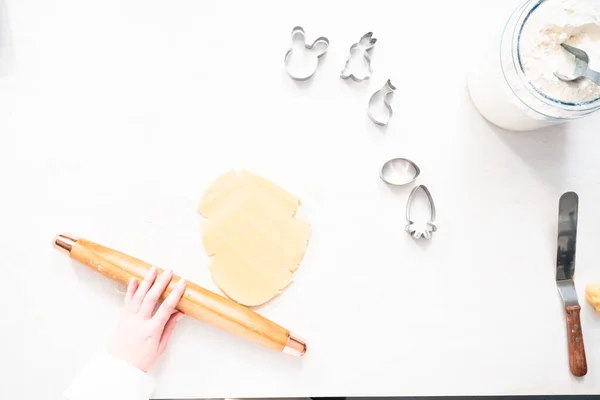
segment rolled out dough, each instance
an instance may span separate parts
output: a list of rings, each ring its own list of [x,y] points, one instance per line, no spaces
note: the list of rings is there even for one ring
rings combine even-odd
[[[310,233],[310,225],[303,220],[295,217],[300,201],[282,188],[263,178],[245,171],[230,171],[217,179],[205,192],[198,206],[198,213],[206,218],[202,224],[202,236],[205,249],[208,255],[212,257],[210,268],[212,277],[221,290],[229,297],[241,304],[251,306],[263,304],[282,292],[292,281],[306,250]]]

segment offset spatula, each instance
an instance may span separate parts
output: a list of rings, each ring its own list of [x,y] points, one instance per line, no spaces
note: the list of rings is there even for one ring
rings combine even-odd
[[[577,226],[578,214],[578,195],[573,192],[567,192],[562,195],[559,202],[558,235],[557,266],[556,280],[559,291],[564,303],[566,313],[569,357],[570,369],[573,375],[580,377],[586,375],[587,367],[584,344],[580,319],[580,308],[574,283]]]

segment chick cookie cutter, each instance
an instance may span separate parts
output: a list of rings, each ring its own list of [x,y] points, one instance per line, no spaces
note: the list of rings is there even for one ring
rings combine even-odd
[[[424,185],[418,185],[411,192],[408,199],[406,209],[406,218],[408,223],[405,230],[415,239],[423,238],[431,240],[433,232],[437,231],[437,227],[434,223],[436,216],[435,204],[428,188]],[[416,221],[411,216],[411,208],[418,191],[422,191],[425,195],[429,204],[430,214],[428,220]]]
[[[312,77],[318,68],[319,64],[319,58],[323,56],[327,51],[329,46],[329,40],[325,37],[319,37],[311,44],[306,44],[306,37],[304,29],[300,25],[293,28],[291,36],[292,40],[292,47],[286,52],[284,60],[285,67],[288,74],[293,80],[299,81],[303,81]],[[303,62],[301,68],[294,68],[294,63],[299,61]],[[298,59],[294,60],[295,56]]]

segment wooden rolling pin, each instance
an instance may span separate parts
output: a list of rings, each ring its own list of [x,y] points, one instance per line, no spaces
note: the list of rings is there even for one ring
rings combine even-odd
[[[245,338],[272,349],[296,356],[303,356],[306,351],[306,343],[288,330],[229,299],[207,290],[191,282],[187,282],[185,292],[176,308],[187,315],[231,333]],[[152,265],[130,256],[84,239],[76,238],[70,235],[60,234],[54,240],[54,246],[70,255],[74,259],[100,273],[116,281],[127,284],[132,276],[141,281]],[[170,284],[163,295],[162,300],[166,297],[180,278],[174,275]],[[157,268],[158,276],[165,271]]]

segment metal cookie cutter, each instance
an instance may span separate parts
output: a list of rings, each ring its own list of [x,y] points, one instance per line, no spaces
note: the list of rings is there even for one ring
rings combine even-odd
[[[386,183],[390,185],[397,186],[405,185],[414,182],[420,173],[420,168],[413,162],[404,158],[395,158],[385,162],[380,171],[380,178]]]
[[[350,49],[350,55],[340,75],[342,79],[350,78],[356,82],[360,82],[364,80],[369,79],[372,74],[371,61],[369,52],[371,51],[378,39],[372,38],[373,32],[369,32],[362,36],[359,42],[352,45]],[[357,71],[354,70],[353,60],[360,61],[359,65],[361,66],[362,73],[361,75],[361,70]]]
[[[319,64],[319,58],[327,52],[329,45],[329,40],[325,37],[319,37],[310,45],[306,43],[305,33],[302,27],[297,26],[292,29],[292,47],[286,53],[284,61],[285,67],[288,74],[292,79],[299,81],[303,81],[308,79],[313,76],[317,69]]]
[[[431,195],[427,187],[423,185],[419,185],[414,188],[408,198],[406,209],[406,218],[408,222],[405,230],[415,239],[423,238],[427,239],[431,239],[433,234],[437,229],[433,222],[434,222],[436,215],[435,204]],[[419,191],[423,192],[428,200],[430,213],[429,219],[418,221],[414,221],[413,217],[411,217],[411,207],[416,196]]]
[[[576,65],[573,77],[569,77],[560,73],[556,72],[553,74],[560,80],[567,82],[571,82],[586,78],[598,85],[600,85],[600,73],[589,68],[589,58],[586,52],[578,48],[562,43],[561,46],[568,52],[575,56],[575,65]]]
[[[367,114],[372,122],[379,126],[386,126],[389,122],[392,116],[393,112],[392,108],[390,104],[396,87],[392,84],[390,79],[388,79],[383,87],[372,95],[369,101]],[[383,109],[383,114],[376,112],[377,108]]]

